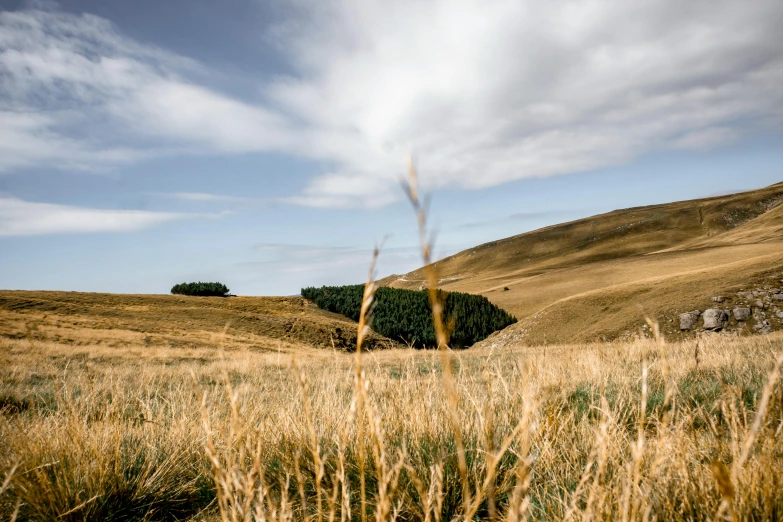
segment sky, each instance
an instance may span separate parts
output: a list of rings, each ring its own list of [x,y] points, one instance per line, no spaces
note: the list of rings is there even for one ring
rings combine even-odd
[[[630,2],[599,0],[394,0],[222,0],[63,0],[59,2],[0,0],[0,288],[166,294],[173,284],[185,281],[221,281],[237,295],[294,295],[302,286],[359,283],[366,279],[373,246],[386,237],[377,275],[407,272],[420,266],[415,220],[400,186],[410,156],[417,166],[423,188],[432,198],[430,213],[439,258],[487,241],[611,210],[709,196],[763,187],[783,180],[783,3],[778,0],[642,0]]]

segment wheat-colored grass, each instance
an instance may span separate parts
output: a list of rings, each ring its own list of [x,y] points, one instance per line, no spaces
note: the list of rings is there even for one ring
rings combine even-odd
[[[101,520],[210,518],[230,520],[371,520],[461,520],[466,511],[481,519],[516,520],[612,519],[705,520],[733,513],[738,520],[779,518],[783,505],[783,397],[778,379],[783,339],[778,335],[756,338],[709,337],[701,341],[697,364],[692,343],[663,346],[647,339],[628,343],[466,351],[452,354],[453,384],[466,469],[462,472],[440,353],[399,350],[365,353],[360,378],[363,405],[357,404],[355,355],[302,352],[295,359],[245,351],[175,362],[150,356],[137,364],[125,357],[99,353],[67,358],[60,344],[2,340],[2,400],[6,408],[0,420],[0,478],[9,477],[0,504],[5,519],[18,510],[20,520]],[[362,510],[361,481],[365,482],[365,502]]]

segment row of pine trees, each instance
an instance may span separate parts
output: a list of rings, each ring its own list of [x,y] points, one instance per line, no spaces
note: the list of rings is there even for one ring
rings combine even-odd
[[[370,326],[377,333],[419,348],[436,347],[436,341],[428,292],[381,287],[376,290]],[[451,328],[450,346],[454,348],[464,348],[484,339],[494,332],[516,322],[514,317],[482,296],[455,292],[446,292],[438,290],[439,297],[444,304],[444,316],[447,326]],[[300,294],[305,298],[313,301],[322,309],[341,314],[355,321],[359,319],[364,289],[364,285],[305,287]]]

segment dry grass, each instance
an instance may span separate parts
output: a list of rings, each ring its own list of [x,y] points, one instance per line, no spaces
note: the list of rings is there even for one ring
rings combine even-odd
[[[140,345],[157,348],[162,351],[215,350],[219,342],[225,350],[288,351],[309,347],[331,348],[352,351],[356,344],[356,324],[342,316],[322,310],[300,297],[198,297],[167,295],[136,295],[46,291],[0,291],[0,335],[13,339],[52,340],[65,345],[116,348],[128,353]],[[368,344],[380,346],[394,344],[380,336],[372,335]]]
[[[6,407],[0,423],[0,477],[12,476],[0,502],[6,519],[19,507],[19,520],[84,520],[173,519],[219,517],[218,505],[229,520],[322,519],[462,520],[466,511],[481,519],[713,519],[720,509],[741,519],[771,520],[783,514],[783,394],[770,375],[783,341],[779,335],[758,338],[728,339],[716,336],[702,341],[697,368],[693,344],[660,345],[644,340],[623,344],[544,347],[491,352],[485,349],[452,354],[453,384],[465,468],[462,472],[449,398],[444,388],[442,359],[438,353],[395,350],[365,354],[359,378],[355,356],[312,351],[299,353],[294,367],[289,357],[247,352],[171,361],[150,356],[138,363],[102,352],[77,354],[63,345],[2,340],[2,400]],[[361,481],[365,481],[365,513],[362,509]]]

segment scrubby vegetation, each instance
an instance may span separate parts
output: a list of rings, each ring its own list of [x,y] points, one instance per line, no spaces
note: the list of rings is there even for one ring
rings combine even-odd
[[[171,290],[172,294],[195,296],[216,296],[225,297],[230,293],[229,288],[224,284],[217,282],[193,282],[189,283],[182,283],[174,285]]]
[[[377,289],[371,319],[371,328],[378,334],[419,347],[436,347],[435,333],[429,299],[427,292],[382,287]],[[450,344],[454,347],[467,347],[484,339],[492,333],[516,322],[515,318],[490,302],[483,296],[454,292],[438,292],[439,300],[443,303],[446,322],[451,326]],[[342,314],[358,322],[360,314],[364,285],[305,287],[301,292],[302,296],[315,302],[320,308]]]

